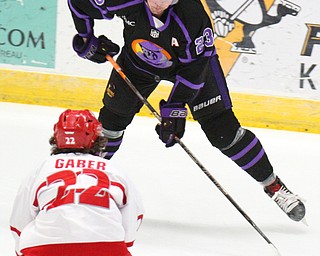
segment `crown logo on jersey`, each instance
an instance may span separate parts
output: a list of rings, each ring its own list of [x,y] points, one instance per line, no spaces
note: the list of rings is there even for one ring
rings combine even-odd
[[[150,36],[154,38],[159,38],[160,32],[159,31],[155,29],[151,29]]]

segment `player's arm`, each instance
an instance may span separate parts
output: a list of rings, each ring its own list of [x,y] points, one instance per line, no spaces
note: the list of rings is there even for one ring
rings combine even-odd
[[[120,48],[117,44],[114,43],[105,36],[101,35],[97,37],[94,34],[94,19],[113,19],[114,14],[108,11],[105,2],[100,6],[93,1],[85,0],[69,0],[68,3],[76,29],[78,33],[74,36],[73,41],[73,47],[77,54],[81,57],[97,63],[102,63],[106,62],[106,55],[114,56],[119,52]]]
[[[38,208],[33,205],[34,198],[32,195],[32,186],[34,178],[35,177],[31,177],[24,181],[21,185],[19,189],[14,202],[10,219],[10,229],[14,238],[15,242],[15,249],[17,255],[22,255],[19,249],[19,245],[20,235],[22,231],[29,223],[33,221],[38,212]]]
[[[197,10],[197,19],[187,20],[181,29],[185,38],[185,45],[179,48],[178,57],[179,55],[179,67],[176,76],[176,80],[167,101],[160,101],[160,113],[162,118],[161,123],[156,126],[156,132],[158,133],[159,137],[166,145],[166,147],[172,147],[176,142],[175,137],[181,138],[184,134],[187,112],[185,105],[187,103],[191,103],[197,95],[199,91],[204,85],[206,78],[207,68],[210,63],[210,57],[215,54],[214,41],[214,35],[211,22],[201,3],[186,10],[191,13],[186,15],[192,17],[192,11]]]
[[[69,0],[68,3],[69,9],[70,9],[75,26],[76,30],[77,30],[79,35],[83,37],[89,36],[89,35],[93,34],[94,20],[95,19],[103,19],[109,17],[110,19],[114,16],[112,14],[108,14],[105,4],[98,6],[94,4],[94,1],[84,0]]]
[[[202,6],[198,8],[199,13],[198,16],[203,18],[193,19],[192,22],[188,21],[184,26],[185,31],[189,31],[185,35],[187,43],[179,52],[179,68],[176,77],[176,81],[167,101],[169,102],[176,102],[189,103],[195,98],[198,92],[203,86],[206,79],[207,68],[210,63],[210,57],[215,54],[214,39],[214,33],[212,27],[211,21]]]
[[[197,95],[199,91],[204,85],[205,78],[207,70],[206,67],[209,63],[209,58],[202,56],[191,62],[186,64],[182,64],[176,77],[176,81],[170,94],[167,101],[161,100],[159,105],[161,117],[161,123],[156,126],[156,132],[158,133],[159,137],[166,145],[166,147],[172,147],[176,142],[175,137],[182,138],[184,134],[187,114],[187,110],[185,106],[186,103],[191,103],[192,101]]]
[[[122,222],[125,232],[125,242],[127,246],[128,247],[132,246],[135,240],[137,232],[142,222],[144,211],[144,209],[141,198],[138,192],[130,180],[129,181],[127,177],[127,203],[120,209],[122,216]]]

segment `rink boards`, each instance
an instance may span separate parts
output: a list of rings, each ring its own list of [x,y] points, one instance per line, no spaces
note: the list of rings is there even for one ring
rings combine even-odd
[[[102,79],[97,79],[33,72],[0,69],[1,84],[0,97],[0,101],[32,104],[76,109],[79,108],[86,108],[98,112],[102,105],[102,99],[107,81]],[[306,132],[316,133],[320,133],[320,102],[315,100],[307,100],[290,98],[248,94],[231,92],[234,109],[242,125],[246,126]],[[149,98],[149,102],[158,110],[158,100],[167,98],[171,87],[161,83],[156,90]],[[151,112],[145,107],[140,111],[139,115],[152,117]],[[193,118],[188,116],[189,120]]]

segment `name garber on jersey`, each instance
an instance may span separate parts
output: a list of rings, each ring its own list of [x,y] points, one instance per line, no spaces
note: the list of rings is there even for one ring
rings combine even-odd
[[[102,170],[106,170],[106,163],[102,161],[89,160],[85,159],[71,159],[58,158],[55,162],[55,167],[56,169],[67,168],[86,168]]]

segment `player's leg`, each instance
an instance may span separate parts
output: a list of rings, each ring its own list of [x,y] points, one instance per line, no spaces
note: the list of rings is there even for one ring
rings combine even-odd
[[[209,115],[201,118],[198,121],[200,124],[208,139],[212,145],[220,150],[223,154],[227,156],[257,181],[261,183],[273,175],[273,168],[266,154],[262,145],[257,137],[251,131],[241,127],[231,108],[218,114]]]
[[[113,70],[110,77],[103,99],[104,106],[100,109],[99,120],[102,123],[104,135],[108,138],[108,143],[106,144],[104,156],[106,159],[110,159],[120,147],[126,127],[131,123],[136,113],[138,113],[143,104],[134,93],[119,74],[114,70]],[[124,54],[122,54],[118,57],[117,61],[128,77],[134,84],[141,94],[146,98],[149,96],[156,87],[159,81],[155,81],[149,75],[137,70],[131,65],[129,60],[124,61]]]
[[[300,221],[305,216],[305,208],[300,198],[291,192],[273,171],[273,168],[261,143],[254,133],[240,126],[231,109],[230,109],[223,112],[217,116],[213,116],[199,119],[202,129],[203,129],[212,145],[218,148],[223,154],[227,156],[252,177],[263,185],[265,191],[279,206],[290,218],[296,221]]]
[[[298,221],[304,217],[305,211],[304,206],[299,197],[290,192],[273,171],[273,168],[260,141],[254,133],[249,130],[242,127],[233,112],[231,106],[231,102],[225,80],[218,60],[215,56],[211,62],[211,66],[208,72],[208,77],[207,82],[195,100],[190,104],[190,108],[195,119],[197,119],[211,144],[228,157],[257,181],[262,184],[268,195],[273,198],[280,207],[292,219]]]
[[[105,146],[104,152],[102,156],[103,157],[107,159],[111,159],[115,152],[120,148],[126,127],[130,124],[134,116],[135,115],[129,116],[122,116],[118,114],[116,114],[110,110],[105,106],[100,109],[99,117],[99,121],[102,123],[103,127],[103,132],[104,136],[108,138],[108,140]]]

